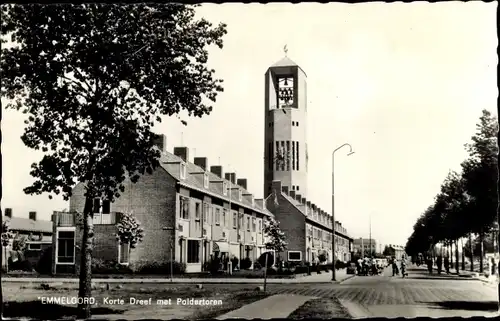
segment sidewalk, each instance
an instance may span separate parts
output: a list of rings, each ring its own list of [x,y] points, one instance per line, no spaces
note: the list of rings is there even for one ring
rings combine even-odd
[[[496,284],[497,280],[495,276],[486,277],[483,273],[467,271],[468,270],[459,270],[459,273],[457,274],[455,269],[451,269],[449,274],[443,271],[439,275],[437,272],[437,266],[433,266],[433,272],[431,276],[428,272],[426,264],[419,267],[415,266],[417,265],[413,265],[408,268],[408,271],[416,272],[420,274],[428,276],[430,278],[469,278],[474,280],[478,280],[482,282],[492,284]]]
[[[265,280],[262,278],[179,278],[124,278],[120,279],[108,278],[93,278],[92,283],[154,283],[163,284],[167,283],[184,284],[262,284]],[[319,283],[326,283],[331,282],[332,271],[326,272],[322,271],[321,274],[313,273],[309,276],[304,276],[291,279],[284,279],[268,278],[266,283],[273,284],[296,284]],[[10,277],[2,277],[2,282],[21,283],[79,283],[79,278],[24,278],[18,277],[14,278]],[[354,276],[346,274],[346,269],[336,270],[336,283],[342,282]]]
[[[263,319],[286,318],[305,303],[310,300],[315,299],[315,297],[296,295],[274,295],[249,304],[216,318],[218,320],[223,320],[235,318],[254,319]]]

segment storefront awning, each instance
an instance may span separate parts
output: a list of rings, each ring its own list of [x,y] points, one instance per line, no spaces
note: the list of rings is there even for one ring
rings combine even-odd
[[[228,243],[224,242],[214,242],[213,245],[213,252],[218,252],[225,253],[223,252],[228,253],[229,251],[229,247]]]

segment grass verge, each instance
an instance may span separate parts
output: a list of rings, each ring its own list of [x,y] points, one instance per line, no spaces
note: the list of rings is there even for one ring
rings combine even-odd
[[[92,308],[92,315],[104,319],[139,319],[143,318],[160,319],[207,319],[214,318],[245,305],[266,297],[268,295],[257,291],[252,287],[240,285],[222,285],[204,286],[200,289],[193,285],[138,284],[124,284],[106,288],[106,286],[97,288],[92,291],[92,295],[95,299],[97,304]],[[53,302],[49,304],[40,301],[44,298],[71,298],[77,296],[77,287],[71,284],[70,287],[43,287],[39,285],[28,286],[11,284],[3,284],[2,288],[4,292],[4,316],[15,319],[23,318],[48,320],[65,319],[74,319],[77,312],[75,304],[71,305],[57,304],[62,302]],[[192,299],[221,300],[221,305],[185,305],[177,303],[177,299]],[[148,305],[131,304],[130,297],[139,300],[147,300],[152,299],[152,304]],[[114,299],[124,299],[124,304],[106,303],[105,298]],[[160,303],[156,300],[163,301],[171,299],[171,304]]]
[[[329,319],[338,318],[351,319],[351,317],[347,311],[335,296],[329,298],[321,298],[310,300],[308,301],[289,315],[287,319],[295,320],[306,319]]]

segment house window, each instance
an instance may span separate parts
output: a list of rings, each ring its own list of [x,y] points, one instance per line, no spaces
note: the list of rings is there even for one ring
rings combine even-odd
[[[180,168],[180,177],[181,179],[185,179],[186,177],[186,164],[182,162],[181,161]]]
[[[285,171],[286,155],[285,145],[285,141],[281,141],[281,145],[280,149],[281,153],[281,171]]]
[[[220,210],[221,209],[217,208],[215,210],[215,223],[216,225],[220,225]]]
[[[296,142],[296,168],[298,171],[300,167],[300,163],[299,156],[300,158],[299,147],[299,142]],[[298,186],[297,189],[298,191]]]
[[[247,223],[246,228],[247,226],[247,231],[250,231],[250,217],[247,217]]]
[[[28,245],[28,250],[39,251],[42,249],[42,245],[39,243],[31,243],[29,244]]]
[[[243,220],[244,216],[243,218],[243,214],[239,214],[239,228],[242,229],[244,228],[243,222],[244,224]]]
[[[110,201],[105,199],[95,198],[93,202],[93,224],[97,225],[106,224],[112,224],[110,209]]]
[[[222,218],[222,224],[225,228],[226,224],[226,211],[227,213],[226,209],[223,209]]]
[[[292,122],[292,126],[295,126],[295,122],[293,120]]]
[[[302,252],[300,251],[288,251],[288,261],[301,261],[302,259]]]
[[[187,263],[198,263],[200,262],[199,257],[200,246],[199,245],[199,241],[195,240],[188,240],[187,243]]]
[[[297,187],[296,185],[296,191],[299,191],[300,190],[298,185]]]
[[[299,126],[299,122],[297,121],[295,124],[295,126]]]
[[[57,262],[55,263],[62,264],[75,264],[75,231],[58,231],[57,240]]]
[[[252,232],[256,232],[256,218],[252,218]]]
[[[195,220],[200,220],[201,214],[201,203],[195,203]]]
[[[130,244],[128,243],[121,243],[123,244],[118,244],[118,263],[121,264],[129,264],[130,248]]]
[[[227,182],[223,182],[223,195],[225,195],[225,197],[228,193],[228,186]]]
[[[260,218],[258,221],[258,233],[262,233],[262,221]]]
[[[185,197],[181,196],[180,197],[180,217],[183,219],[189,219],[189,199]]]

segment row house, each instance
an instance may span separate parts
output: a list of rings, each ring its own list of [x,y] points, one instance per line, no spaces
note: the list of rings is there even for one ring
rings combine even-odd
[[[235,173],[224,173],[222,166],[209,166],[205,157],[195,157],[193,162],[189,162],[189,149],[185,147],[175,147],[172,154],[166,150],[166,138],[160,134],[156,143],[161,152],[160,166],[151,174],[144,174],[135,184],[127,179],[124,192],[112,203],[105,199],[94,199],[94,216],[95,232],[94,257],[103,260],[115,260],[119,263],[133,267],[135,263],[176,261],[186,263],[186,272],[200,272],[207,261],[214,255],[224,258],[249,258],[254,262],[265,250],[266,239],[263,231],[265,222],[273,215],[265,208],[263,199],[256,199],[247,189],[247,180],[243,178],[237,179]],[[58,248],[55,255],[53,273],[62,271],[74,273],[78,271],[79,258],[78,247],[81,237],[81,229],[76,227],[75,212],[82,212],[85,200],[84,193],[84,184],[80,183],[74,188],[70,203],[70,213],[55,213],[54,222],[54,242]],[[140,223],[145,232],[144,240],[134,249],[130,249],[128,244],[119,245],[115,237],[116,225],[120,219],[120,213],[132,213]]]
[[[4,211],[3,221],[8,221],[10,231],[13,237],[9,242],[7,247],[2,249],[3,265],[7,263],[11,253],[14,238],[24,237],[26,240],[26,244],[25,257],[31,264],[35,265],[41,257],[44,251],[52,246],[52,222],[48,220],[44,220],[38,219],[36,210],[28,212],[28,218],[13,216],[13,208],[5,208]]]
[[[338,220],[335,223],[335,248],[333,252],[332,247],[332,216],[293,190],[289,191],[288,186],[282,186],[281,181],[272,181],[272,187],[276,196],[274,201],[268,200],[266,205],[280,223],[280,227],[287,236],[287,253],[285,257],[287,261],[297,261],[314,262],[320,254],[324,254],[327,258],[327,262],[332,262],[333,253],[335,253],[335,259],[347,262],[351,260],[352,248],[353,239],[347,234],[347,231]]]

